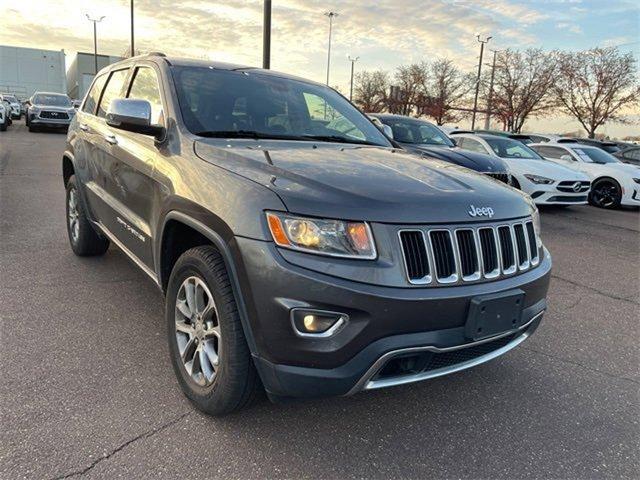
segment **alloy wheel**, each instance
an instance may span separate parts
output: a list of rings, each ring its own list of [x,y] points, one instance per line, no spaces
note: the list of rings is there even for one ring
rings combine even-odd
[[[221,333],[217,310],[211,293],[204,281],[195,276],[191,276],[184,280],[178,291],[175,310],[175,332],[178,349],[183,366],[188,374],[194,382],[203,387],[208,387],[214,382],[216,375],[220,368],[221,350]]]
[[[68,211],[67,215],[68,219],[69,229],[73,243],[77,242],[79,235],[80,225],[79,221],[78,202],[77,190],[73,188],[69,190],[68,203]]]
[[[594,201],[598,206],[607,208],[612,206],[615,204],[618,194],[618,190],[616,186],[609,182],[602,182],[596,186],[592,193],[592,197]]]

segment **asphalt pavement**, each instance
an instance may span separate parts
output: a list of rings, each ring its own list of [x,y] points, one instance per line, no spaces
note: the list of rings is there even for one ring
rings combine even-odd
[[[168,357],[163,318],[163,297],[155,285],[114,246],[101,258],[78,258],[72,254],[66,238],[61,158],[66,135],[55,133],[29,133],[20,121],[0,135],[0,479],[37,478],[323,478],[638,478],[640,474],[640,358],[638,350],[640,306],[640,214],[637,210],[607,211],[585,206],[542,211],[543,238],[555,261],[547,315],[534,337],[503,357],[474,369],[422,383],[352,396],[276,406],[263,399],[250,409],[224,418],[212,418],[197,412],[179,390]]]

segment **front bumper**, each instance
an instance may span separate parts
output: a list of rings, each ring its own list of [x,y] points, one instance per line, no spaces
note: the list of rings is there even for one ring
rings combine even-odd
[[[30,124],[40,126],[50,127],[55,128],[67,128],[70,124],[73,118],[71,115],[68,119],[62,119],[42,118],[34,114],[30,114],[29,119]]]
[[[565,191],[560,191],[557,187],[555,183],[550,185],[538,184],[526,180],[524,181],[519,181],[522,190],[529,194],[536,205],[586,205],[588,201],[589,190],[577,193]]]
[[[475,346],[465,335],[465,325],[471,299],[476,296],[519,289],[525,293],[523,317],[519,327],[506,334],[516,337],[519,332],[528,336],[537,328],[546,305],[546,298],[552,261],[546,249],[539,266],[520,274],[492,282],[448,287],[404,288],[378,286],[335,277],[288,263],[272,243],[236,237],[238,271],[252,336],[255,343],[254,360],[266,390],[272,397],[310,397],[344,395],[365,389],[379,388],[388,384],[371,383],[373,378],[389,359],[407,353],[407,349],[420,349],[434,354],[439,349]],[[294,307],[344,313],[350,319],[339,332],[328,338],[304,338],[296,335],[291,325],[290,312]],[[495,358],[481,355],[466,366],[449,365],[452,372]],[[410,380],[405,377],[401,383],[429,378],[434,372],[430,370]],[[435,373],[442,375],[451,371],[443,370]]]
[[[634,182],[630,182],[627,186],[624,187],[624,192],[621,199],[621,205],[630,206],[640,206],[640,185]]]

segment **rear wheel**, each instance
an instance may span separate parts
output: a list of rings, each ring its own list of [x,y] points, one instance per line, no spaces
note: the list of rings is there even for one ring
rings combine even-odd
[[[71,247],[74,253],[79,256],[92,256],[101,255],[105,253],[109,247],[109,241],[97,234],[86,215],[81,199],[80,199],[76,180],[73,174],[67,182],[66,195],[66,219],[68,235]]]
[[[622,191],[620,186],[614,179],[602,179],[595,182],[592,186],[589,196],[589,202],[593,205],[602,208],[611,209],[619,207],[622,199]]]
[[[180,256],[173,269],[169,281],[166,298],[166,315],[168,340],[172,364],[181,388],[187,397],[201,410],[212,415],[222,415],[241,409],[250,403],[259,389],[260,384],[243,331],[230,282],[223,259],[217,250],[210,246],[201,246],[189,250]]]

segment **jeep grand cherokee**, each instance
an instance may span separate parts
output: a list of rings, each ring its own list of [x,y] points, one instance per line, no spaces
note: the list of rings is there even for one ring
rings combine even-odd
[[[99,72],[71,125],[62,166],[66,195],[68,236],[76,255],[101,255],[113,242],[165,292],[167,334],[172,364],[182,390],[201,410],[219,415],[244,407],[262,384],[271,400],[344,394],[429,379],[480,364],[512,349],[534,332],[544,312],[552,259],[540,241],[537,209],[526,197],[509,187],[451,163],[429,162],[398,149],[364,115],[334,90],[319,84],[267,70],[225,64],[169,58],[157,53],[118,62]]]

